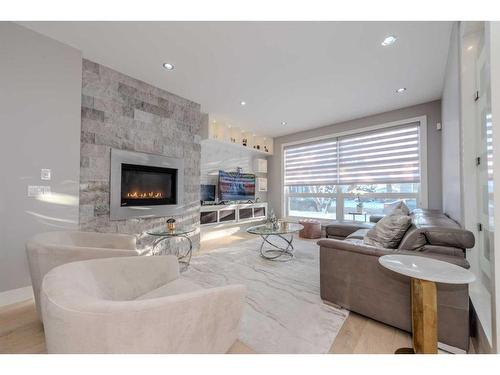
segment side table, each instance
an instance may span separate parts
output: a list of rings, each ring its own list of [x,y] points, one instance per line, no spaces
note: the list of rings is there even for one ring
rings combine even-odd
[[[356,221],[356,216],[364,216],[364,222],[366,222],[367,218],[367,212],[348,212],[348,215],[352,215],[353,222],[354,221]]]
[[[164,229],[148,231],[147,234],[149,235],[159,237],[153,242],[152,251],[152,255],[165,255],[169,254],[177,256],[177,257],[181,266],[181,271],[185,271],[189,265],[192,254],[192,242],[189,236],[189,234],[195,231],[195,228],[189,227],[180,227],[173,230],[166,230]],[[175,238],[176,237],[187,239],[189,246],[188,250],[185,252],[181,252],[177,246],[174,252],[169,253],[159,250],[158,252],[157,247],[161,242],[171,238]]]
[[[426,257],[409,255],[386,255],[379,258],[379,263],[384,267],[399,274],[411,277],[411,297],[413,348],[402,348],[397,350],[395,354],[437,354],[437,346],[438,342],[437,331],[437,294],[436,283],[453,284],[469,284],[475,280],[474,274],[470,271],[459,266],[446,262]]]

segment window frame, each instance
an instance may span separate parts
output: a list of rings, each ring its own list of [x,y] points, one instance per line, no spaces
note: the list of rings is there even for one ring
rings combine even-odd
[[[281,217],[292,221],[301,219],[307,217],[291,216],[288,215],[288,206],[289,202],[288,197],[298,196],[311,197],[330,197],[336,199],[336,220],[338,220],[338,215],[341,211],[343,221],[343,204],[346,197],[353,196],[353,194],[340,192],[336,188],[334,193],[286,193],[286,187],[284,183],[285,172],[284,153],[287,146],[295,145],[350,135],[402,125],[408,124],[414,122],[419,122],[419,146],[420,168],[420,188],[418,193],[370,193],[364,196],[366,197],[394,199],[401,198],[416,198],[418,208],[428,208],[428,191],[427,158],[427,115],[414,117],[370,126],[362,127],[341,132],[332,133],[322,136],[305,139],[298,141],[283,143],[281,146],[281,164],[280,168],[281,172],[280,181]],[[332,221],[328,219],[317,219],[321,221]]]

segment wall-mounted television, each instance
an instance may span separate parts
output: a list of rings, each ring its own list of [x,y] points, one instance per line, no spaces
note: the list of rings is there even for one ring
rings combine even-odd
[[[232,172],[219,171],[218,186],[218,191],[219,199],[225,201],[236,201],[251,200],[255,199],[255,175],[246,173]]]
[[[211,202],[215,201],[216,190],[216,186],[214,185],[201,184],[200,189],[200,200],[204,202]]]

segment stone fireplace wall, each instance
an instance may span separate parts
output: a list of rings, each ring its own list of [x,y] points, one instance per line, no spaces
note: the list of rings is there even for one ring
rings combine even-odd
[[[84,59],[83,64],[82,95],[82,104],[80,192],[80,209],[79,216],[81,229],[87,231],[112,232],[133,234],[138,236],[140,246],[145,246],[152,241],[144,232],[150,229],[163,226],[169,217],[132,219],[116,221],[110,221],[110,148],[148,153],[184,159],[184,195],[185,209],[182,215],[175,217],[177,222],[198,227],[200,206],[199,195],[200,173],[200,105],[98,64]],[[194,250],[199,249],[199,232],[192,236]],[[165,241],[167,247],[173,242]]]

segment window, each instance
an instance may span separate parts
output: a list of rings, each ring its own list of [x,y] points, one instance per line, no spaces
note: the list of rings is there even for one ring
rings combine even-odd
[[[311,142],[286,146],[284,150],[284,196],[285,214],[289,217],[303,217],[325,219],[368,220],[370,215],[387,213],[397,200],[405,200],[410,209],[418,207],[421,178],[421,166],[420,121],[399,125]]]

